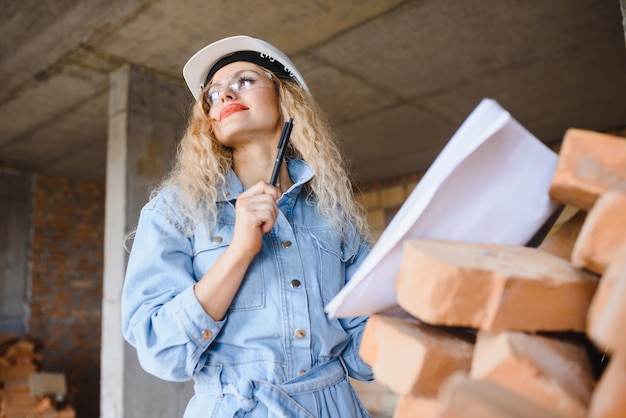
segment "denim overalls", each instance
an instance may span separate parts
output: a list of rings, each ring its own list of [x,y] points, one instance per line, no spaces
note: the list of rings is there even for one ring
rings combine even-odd
[[[179,381],[194,380],[196,393],[187,406],[185,417],[368,417],[367,413],[349,383],[348,376],[361,380],[373,380],[372,370],[357,355],[367,317],[330,319],[323,308],[345,284],[366,256],[370,246],[353,230],[342,239],[325,218],[317,214],[314,200],[302,188],[313,176],[310,167],[300,159],[288,162],[289,173],[295,184],[277,201],[280,212],[273,230],[264,236],[262,247],[250,266],[240,288],[223,320],[215,321],[205,312],[195,297],[193,286],[227,248],[234,234],[235,200],[245,189],[234,173],[230,172],[224,199],[218,201],[218,220],[210,231],[206,224],[198,223],[190,234],[189,224],[177,206],[175,188],[165,189],[142,209],[127,269],[122,300],[123,335],[137,350],[140,363],[146,371],[164,380]]]

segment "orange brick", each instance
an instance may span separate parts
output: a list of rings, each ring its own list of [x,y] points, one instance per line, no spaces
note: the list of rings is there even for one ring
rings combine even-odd
[[[574,206],[587,211],[591,209],[596,199],[603,193],[610,190],[619,190],[626,191],[626,140],[620,137],[586,130],[570,129],[566,131],[560,152],[559,161],[549,191],[550,196],[556,201]]]
[[[36,372],[36,365],[32,363],[24,363],[22,364],[12,365],[0,367],[0,381],[22,380],[26,380],[30,374]]]
[[[11,345],[8,349],[5,357],[15,364],[30,364],[36,356],[35,350],[35,346],[34,342],[25,340],[20,341]]]
[[[620,248],[615,258],[606,270],[601,280],[588,311],[587,334],[601,351],[607,349],[611,352],[621,351],[626,356],[626,332],[624,332],[624,323],[626,323],[626,281],[626,244]]]
[[[381,227],[383,230],[386,225],[385,213],[383,209],[376,209],[374,210],[370,210],[367,214],[367,220],[369,225],[373,228]]]
[[[490,380],[498,383],[546,408],[550,408],[569,417],[585,417],[595,381],[592,369],[583,342],[578,343],[548,337],[517,332],[492,333],[480,331],[477,338],[470,376],[474,379]]]
[[[561,223],[557,219],[557,223],[540,245],[538,248],[549,253],[560,257],[567,260],[571,259],[572,251],[587,214],[585,211],[574,209],[574,212],[569,211],[567,219]],[[566,207],[567,210],[573,207]]]
[[[380,192],[379,190],[370,190],[370,191],[359,193],[355,193],[355,197],[359,202],[362,205],[368,210],[372,210],[377,209],[381,207],[381,203]]]
[[[367,324],[362,339],[360,357],[372,367],[376,380],[399,395],[411,395],[419,397],[436,397],[440,383],[453,372],[459,370],[469,370],[473,347],[473,343],[467,338],[413,321],[380,315],[372,315]]]
[[[587,269],[601,275],[611,261],[617,251],[626,241],[626,192],[610,191],[600,196],[586,218],[572,252],[571,261],[574,266]]]
[[[598,384],[593,393],[589,409],[588,418],[621,418],[626,417],[626,353],[618,353],[618,355],[612,357],[607,367],[603,373]]]
[[[424,418],[435,417],[439,406],[438,401],[433,398],[421,398],[406,395],[399,397],[394,413],[393,418]]]
[[[407,196],[405,190],[405,185],[401,184],[384,188],[380,190],[381,196],[382,206],[387,207],[393,207],[402,205],[405,200]]]
[[[501,330],[546,331],[584,331],[587,310],[597,285],[598,278],[575,268],[566,260],[538,249],[512,245],[485,244],[429,239],[405,240],[402,263],[396,281],[396,289],[398,304],[413,316],[429,324],[477,328],[495,331]]]
[[[4,414],[0,416],[9,418],[26,417],[36,417],[37,413],[37,400],[29,394],[28,388],[24,389],[17,389],[5,390],[1,399],[2,403],[0,410]]]
[[[505,387],[494,382],[469,379],[465,374],[459,372],[454,374],[443,384],[438,398],[439,404],[439,410],[433,417],[440,418],[565,418],[567,417],[536,403]]]

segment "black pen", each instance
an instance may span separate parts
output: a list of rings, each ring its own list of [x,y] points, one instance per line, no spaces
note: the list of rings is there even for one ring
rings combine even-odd
[[[285,124],[283,128],[280,140],[278,146],[278,152],[269,184],[276,185],[277,179],[278,181],[278,176],[284,156],[289,140],[293,123],[293,118],[289,118],[289,120]]]

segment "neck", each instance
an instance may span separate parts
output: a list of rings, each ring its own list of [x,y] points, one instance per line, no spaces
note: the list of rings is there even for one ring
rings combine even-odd
[[[277,153],[277,149],[264,147],[253,144],[252,145],[236,149],[233,153],[233,168],[244,187],[249,188],[261,181],[269,182],[271,174],[273,170]],[[283,162],[280,168],[277,185],[284,193],[293,183],[289,176],[286,164]]]

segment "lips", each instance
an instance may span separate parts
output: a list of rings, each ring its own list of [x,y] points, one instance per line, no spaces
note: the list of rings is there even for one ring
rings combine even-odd
[[[220,121],[229,116],[237,112],[246,110],[249,108],[245,106],[240,104],[231,104],[227,106],[226,106],[221,110],[219,115],[220,119]]]

